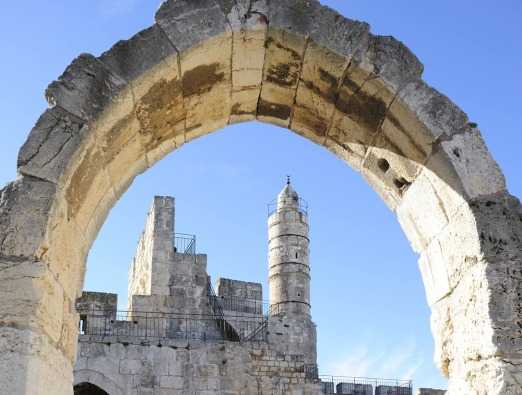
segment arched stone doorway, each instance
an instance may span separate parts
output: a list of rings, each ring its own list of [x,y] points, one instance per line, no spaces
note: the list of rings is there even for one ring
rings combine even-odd
[[[111,395],[106,392],[97,386],[93,384],[89,383],[81,383],[74,386],[74,395]]]
[[[0,279],[2,292],[1,370],[14,379],[5,382],[11,393],[42,393],[46,379],[54,381],[53,394],[70,393],[77,335],[74,302],[82,288],[86,255],[108,212],[136,176],[180,146],[232,123],[256,120],[287,128],[327,148],[361,174],[396,214],[419,259],[431,312],[437,364],[450,380],[450,394],[518,394],[522,378],[521,293],[522,211],[519,201],[508,193],[502,173],[489,154],[477,127],[448,99],[421,80],[423,66],[403,44],[389,37],[371,35],[368,24],[349,20],[312,0],[288,0],[283,2],[210,0],[192,1],[166,1],[157,12],[155,24],[100,56],[80,55],[45,92],[51,107],[43,114],[19,153],[18,170],[20,177],[0,192]]]
[[[74,379],[74,383],[72,387],[74,395],[123,395],[126,393],[122,388],[121,383],[119,385],[111,380],[104,374],[96,370],[90,369],[80,369],[75,372]],[[100,365],[98,368],[102,368]]]

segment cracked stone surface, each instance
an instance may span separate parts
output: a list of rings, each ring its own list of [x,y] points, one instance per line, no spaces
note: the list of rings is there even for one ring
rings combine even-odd
[[[99,57],[81,54],[45,92],[50,107],[39,119],[19,153],[18,179],[0,191],[0,270],[21,267],[19,262],[41,262],[41,281],[22,282],[4,309],[16,312],[17,300],[26,302],[25,292],[35,296],[25,314],[14,314],[7,327],[24,332],[24,339],[48,339],[40,355],[74,355],[76,336],[70,325],[76,315],[68,304],[81,290],[87,253],[109,210],[137,176],[181,145],[236,122],[258,120],[287,128],[326,148],[356,170],[395,213],[414,250],[420,255],[419,263],[432,313],[432,325],[436,346],[436,361],[449,379],[449,394],[521,394],[520,304],[522,211],[519,201],[509,195],[503,175],[488,150],[477,128],[455,104],[421,79],[423,65],[403,44],[391,37],[373,36],[367,23],[351,20],[314,0],[257,1],[251,0],[170,0],[163,3],[156,15],[156,23],[128,40],[120,42]],[[31,341],[23,340],[16,352],[0,351],[3,363],[21,367],[8,384],[19,386],[10,393],[41,394],[53,363],[46,367],[31,350]],[[63,296],[54,312],[63,311],[61,341],[56,341],[56,328],[47,328],[41,306],[51,292],[51,277]],[[25,367],[41,379],[42,386],[24,386]],[[67,385],[57,386],[53,394],[68,394]],[[9,279],[0,280],[0,287],[7,290]],[[71,380],[66,372],[60,380]]]

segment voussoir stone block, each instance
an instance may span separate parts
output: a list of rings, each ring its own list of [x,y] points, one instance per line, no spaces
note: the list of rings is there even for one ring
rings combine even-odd
[[[268,32],[266,43],[266,55],[264,64],[263,79],[262,87],[257,109],[257,117],[260,121],[268,122],[285,127],[289,126],[302,67],[304,53],[306,46],[306,39],[297,35],[270,28]]]
[[[177,55],[177,51],[161,28],[156,24],[140,32],[128,40],[120,41],[113,46],[109,51],[103,53],[99,59],[103,63],[114,73],[129,82],[134,80],[170,57]]]
[[[461,130],[465,127],[468,121],[467,115],[460,109],[448,98],[421,80],[417,80],[409,83],[400,91],[398,97],[421,122],[425,125],[432,135],[433,141],[444,135],[449,136]]]
[[[362,59],[356,59],[361,65],[361,66],[380,78],[390,86],[394,92],[398,92],[410,82],[419,80],[422,75],[424,67],[418,58],[401,42],[390,36],[370,36],[367,52],[361,54]]]
[[[52,82],[46,90],[46,98],[51,106],[59,106],[79,118],[88,121],[95,119],[112,101],[117,99],[118,93],[126,86],[126,82],[120,77],[112,73],[100,60],[89,54],[82,54],[71,63],[57,81]]]
[[[268,24],[268,8],[266,0],[256,1],[242,0],[225,12],[233,31],[232,46],[232,105],[230,119],[230,124],[255,119],[262,81],[266,50],[265,46]]]
[[[162,4],[156,14],[156,22],[165,32],[172,43],[179,52],[186,50],[209,39],[231,30],[231,28],[222,10],[216,1],[212,0],[168,0]]]
[[[59,107],[55,107],[45,111],[40,117],[31,131],[27,140],[19,151],[18,160],[18,172],[22,174],[36,177],[57,183],[67,166],[72,156],[78,147],[84,135],[88,132],[88,128],[84,126],[84,121]]]
[[[443,139],[438,143],[439,149],[428,162],[426,166],[444,180],[447,177],[449,183],[452,178],[456,179],[451,184],[456,184],[458,179],[462,185],[463,191],[469,199],[505,192],[506,188],[505,178],[498,165],[491,156],[478,129],[466,127],[463,131],[448,138]],[[451,164],[451,172],[449,172],[440,165],[445,161]]]

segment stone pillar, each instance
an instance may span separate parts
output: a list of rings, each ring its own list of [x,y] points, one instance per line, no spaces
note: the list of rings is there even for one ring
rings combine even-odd
[[[435,342],[435,360],[443,373],[449,377],[448,394],[470,394],[479,395],[522,394],[522,341],[520,325],[522,321],[522,220],[522,207],[518,200],[504,193],[478,198],[462,206],[454,215],[447,226],[429,245],[419,260],[432,312],[431,324]]]
[[[72,391],[72,370],[76,350],[77,318],[74,307],[78,283],[74,275],[77,262],[69,262],[70,268],[60,267],[57,262],[43,262],[45,255],[44,240],[51,200],[55,189],[53,184],[29,177],[21,177],[16,181],[7,185],[0,193],[0,393],[18,395],[70,395]]]

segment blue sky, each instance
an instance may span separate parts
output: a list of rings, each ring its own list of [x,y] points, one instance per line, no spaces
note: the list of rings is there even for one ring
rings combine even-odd
[[[296,188],[311,205],[312,271],[312,304],[319,335],[319,362],[322,373],[413,378],[418,386],[445,386],[444,381],[432,363],[433,346],[429,328],[429,314],[415,257],[394,216],[357,174],[325,150],[285,130],[256,123],[249,123],[231,127],[191,143],[168,157],[139,178],[111,213],[92,250],[88,264],[86,289],[119,292],[122,304],[126,297],[127,270],[151,200],[154,194],[174,195],[177,200],[177,231],[197,234],[199,251],[209,253],[209,271],[212,275],[266,282],[266,204],[280,191],[285,174],[292,174]],[[506,174],[509,188],[514,195],[522,196],[521,159],[522,128],[518,117],[521,111],[522,71],[522,3],[518,0],[489,1],[481,0],[442,0],[435,2],[407,1],[331,0],[323,2],[349,17],[370,22],[374,33],[392,35],[406,43],[425,64],[425,79],[459,104],[480,127],[488,146]],[[0,19],[2,61],[0,65],[0,186],[16,177],[16,153],[46,104],[42,95],[48,83],[58,76],[73,58],[83,52],[98,54],[120,39],[128,37],[151,23],[158,0],[105,0],[44,2],[30,0],[3,4]]]

